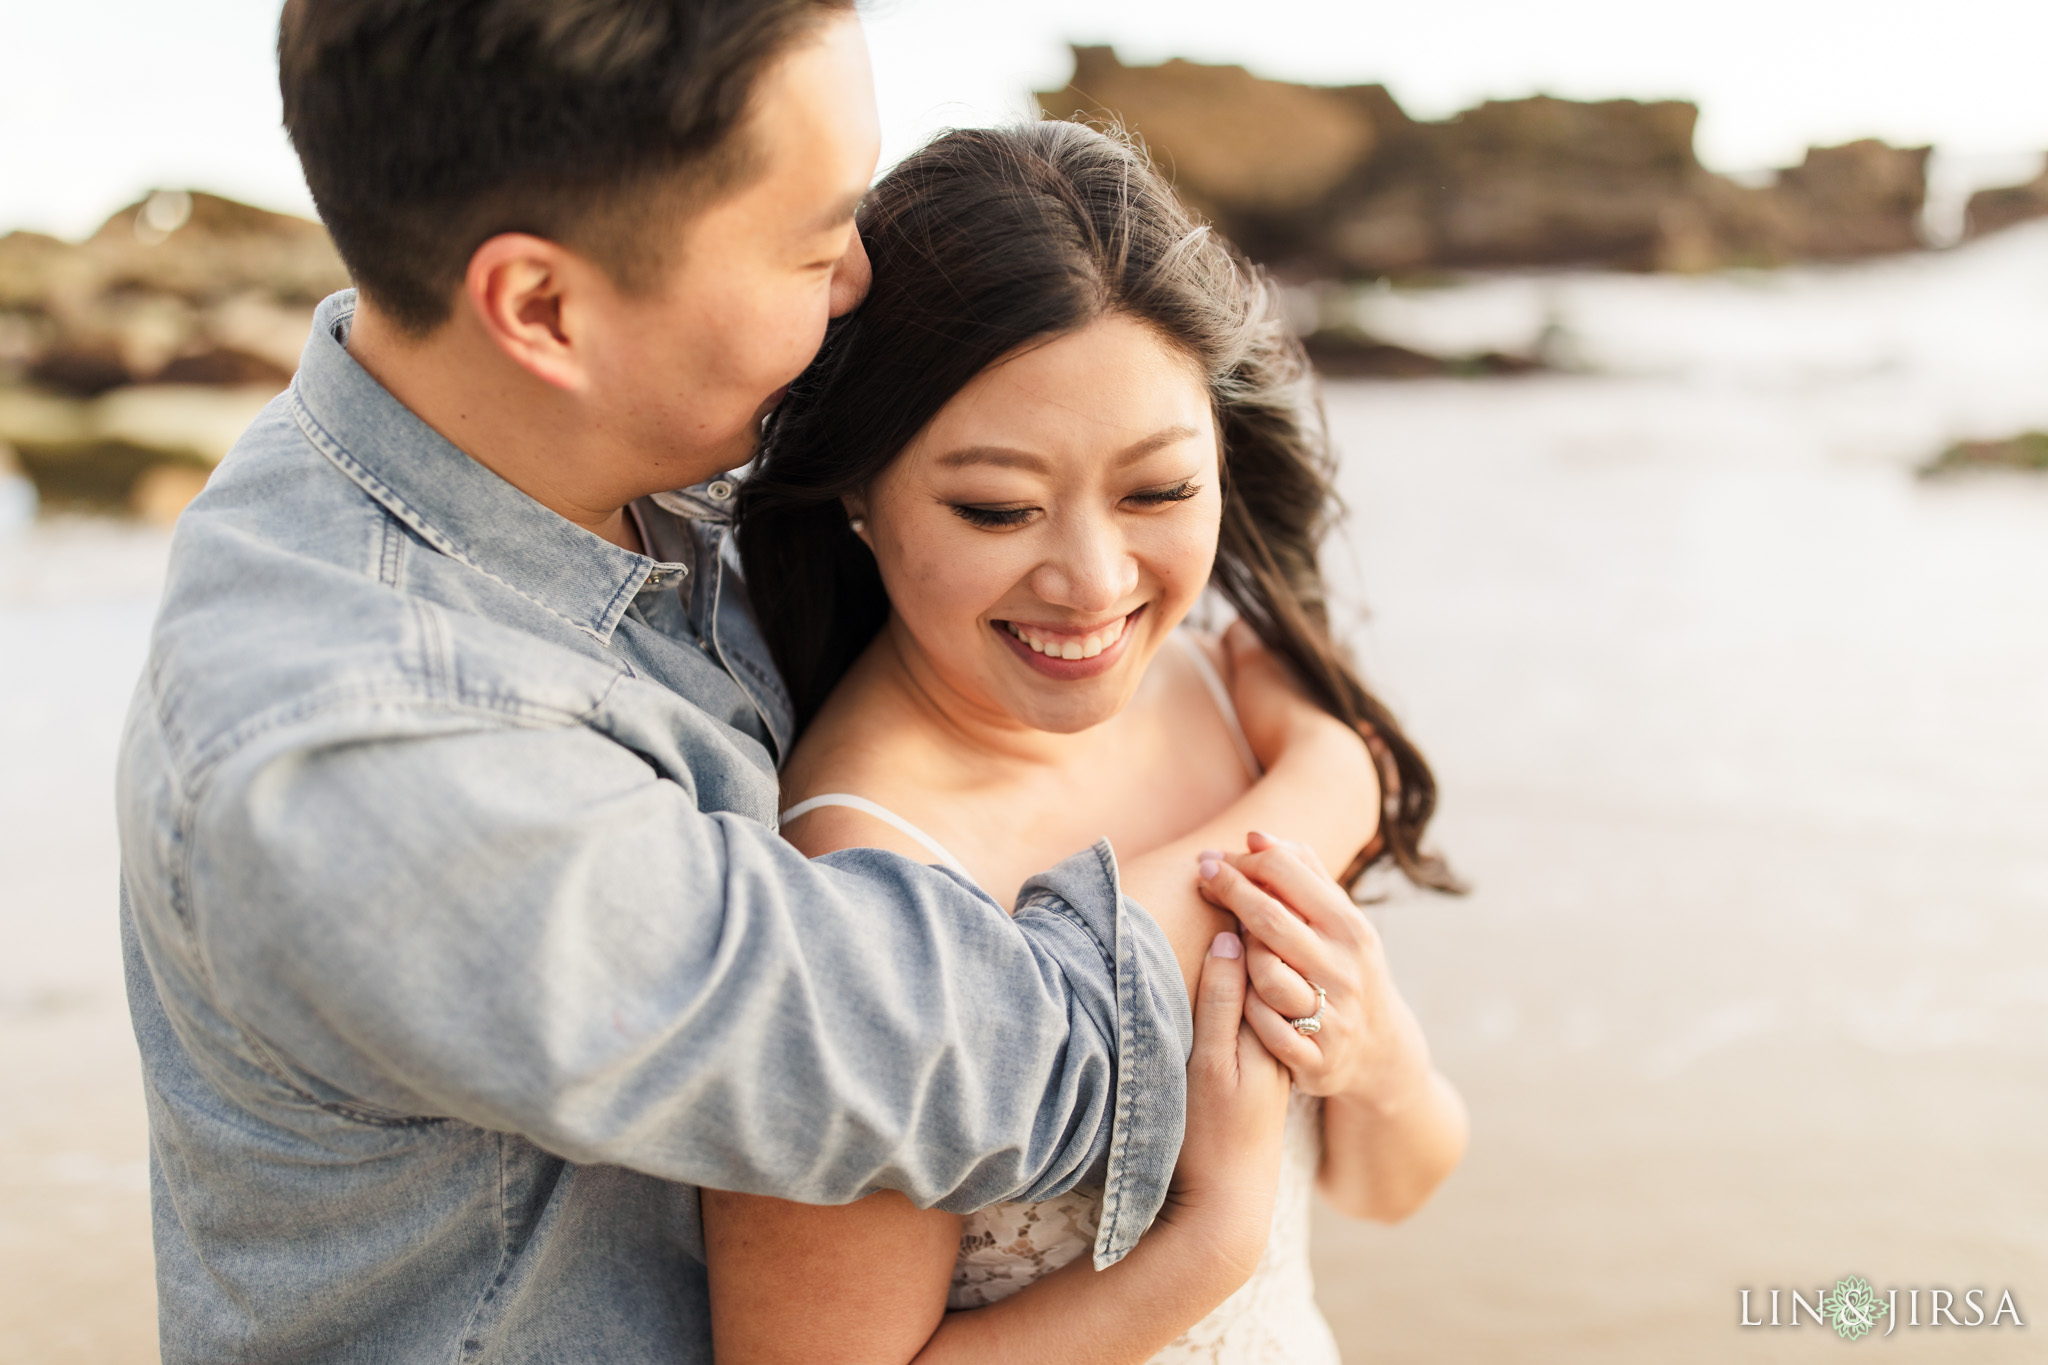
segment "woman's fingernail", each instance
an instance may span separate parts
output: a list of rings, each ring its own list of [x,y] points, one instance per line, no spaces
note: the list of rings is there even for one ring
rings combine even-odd
[[[1200,858],[1221,861],[1227,856],[1223,851],[1214,849],[1203,849],[1198,855]]]
[[[1206,881],[1214,879],[1221,870],[1221,862],[1216,858],[1205,855],[1199,859],[1198,868],[1200,879]]]
[[[1242,944],[1237,934],[1229,931],[1225,931],[1216,935],[1212,943],[1210,955],[1217,958],[1236,959],[1242,955]]]

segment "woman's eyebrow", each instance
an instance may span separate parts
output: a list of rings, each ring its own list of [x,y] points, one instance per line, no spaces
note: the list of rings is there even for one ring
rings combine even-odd
[[[1133,463],[1165,447],[1196,438],[1199,434],[1194,428],[1185,424],[1177,424],[1161,430],[1130,445],[1117,455],[1115,462],[1118,466]]]
[[[1015,448],[982,445],[959,448],[938,457],[941,467],[956,468],[978,465],[1012,468],[1041,473],[1048,469],[1048,462],[1041,456]],[[1165,447],[1197,437],[1199,433],[1187,424],[1176,424],[1144,437],[1121,450],[1113,458],[1113,463],[1120,467],[1137,461]]]
[[[939,457],[938,462],[944,468],[958,468],[979,465],[1022,469],[1031,472],[1045,472],[1048,466],[1043,458],[1032,453],[1012,448],[993,446],[968,446],[951,451]]]

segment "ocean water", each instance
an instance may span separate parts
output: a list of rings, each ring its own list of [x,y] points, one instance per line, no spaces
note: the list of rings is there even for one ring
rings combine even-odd
[[[1956,252],[1848,268],[1684,280],[1578,275],[1497,278],[1361,301],[1392,339],[1451,350],[1544,346],[1583,371],[1505,380],[1333,385],[1326,396],[1352,516],[1329,564],[1366,669],[1436,763],[1443,797],[1435,840],[1476,888],[1459,900],[1392,889],[1377,914],[1398,974],[1475,1116],[1471,1156],[1429,1208],[1395,1229],[1321,1220],[1316,1238],[1319,1294],[1352,1362],[1801,1360],[1844,1348],[1826,1328],[1742,1328],[1739,1290],[1812,1293],[1851,1273],[1899,1290],[2011,1289],[2028,1328],[1900,1327],[1875,1350],[1912,1361],[2019,1361],[2048,1309],[2048,1190],[2036,1155],[2048,1102],[2048,478],[1917,479],[1912,468],[1950,439],[2048,426],[2048,232],[2017,231]],[[165,536],[107,522],[44,521],[0,534],[0,1025],[0,1358],[37,1362],[153,1359],[144,1127],[116,960],[110,779],[115,740],[160,584]]]

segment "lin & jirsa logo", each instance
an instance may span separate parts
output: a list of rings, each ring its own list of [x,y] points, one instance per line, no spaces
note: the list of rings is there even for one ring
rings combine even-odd
[[[1882,1294],[1863,1276],[1851,1275],[1838,1279],[1832,1288],[1816,1290],[1810,1299],[1799,1289],[1740,1290],[1740,1327],[1801,1327],[1803,1313],[1816,1325],[1829,1326],[1844,1340],[1857,1340],[1873,1332],[1881,1320],[1887,1323],[1881,1335],[1889,1336],[1899,1327],[2025,1327],[2011,1288],[2003,1290],[1995,1307],[1987,1315],[1985,1303],[1989,1291],[1980,1287],[1958,1292],[1944,1288],[1890,1288]],[[1768,1318],[1764,1317],[1760,1295],[1769,1295]],[[1922,1294],[1927,1295],[1926,1318],[1922,1321]],[[1789,1297],[1789,1316],[1782,1316],[1784,1299]],[[1902,1292],[1906,1317],[1902,1325],[1900,1313]],[[1760,1296],[1753,1310],[1752,1295]]]

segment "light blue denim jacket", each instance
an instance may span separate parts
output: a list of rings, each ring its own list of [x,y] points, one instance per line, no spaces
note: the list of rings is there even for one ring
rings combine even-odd
[[[887,1187],[953,1211],[1105,1181],[1098,1265],[1126,1252],[1159,1209],[1182,1134],[1189,1007],[1163,934],[1121,895],[1106,843],[1033,880],[1014,919],[948,873],[871,849],[807,861],[776,834],[776,754],[789,744],[790,709],[732,571],[725,480],[638,504],[653,558],[614,547],[548,512],[437,436],[347,356],[354,297],[323,303],[295,381],[245,435],[178,526],[161,610],[123,741],[118,781],[126,974],[147,1094],[161,1327],[166,1361],[708,1361],[711,1353],[696,1185],[831,1204]]]

